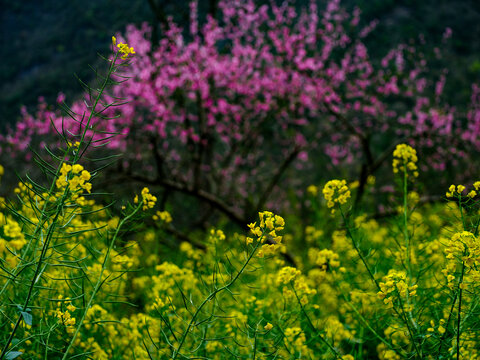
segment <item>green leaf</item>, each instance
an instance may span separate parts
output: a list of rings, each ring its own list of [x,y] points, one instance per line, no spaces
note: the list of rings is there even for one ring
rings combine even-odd
[[[18,351],[11,351],[7,353],[5,357],[6,360],[12,360],[18,357],[23,354],[22,352]]]
[[[30,326],[32,326],[32,315],[30,313],[22,311],[21,314],[25,323]]]

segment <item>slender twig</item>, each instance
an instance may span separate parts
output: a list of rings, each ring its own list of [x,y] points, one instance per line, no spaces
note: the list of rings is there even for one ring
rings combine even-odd
[[[406,264],[408,276],[408,286],[410,286],[411,280],[411,269],[410,248],[410,240],[408,230],[408,197],[407,199],[408,193],[408,185],[407,172],[406,165],[404,165],[403,188],[403,205],[404,237],[406,249]]]
[[[462,262],[462,269],[461,278],[460,278],[458,287],[459,291],[458,311],[457,322],[457,332],[456,337],[457,345],[456,343],[457,360],[461,359],[460,358],[460,331],[461,319],[462,299],[462,295],[463,291],[462,286],[465,268],[465,262]]]
[[[292,162],[296,159],[302,148],[296,147],[285,159],[270,180],[270,181],[264,190],[263,189],[262,195],[258,201],[256,207],[256,212],[261,211],[271,193],[280,180],[283,174],[288,168]]]
[[[182,192],[182,193],[196,197],[210,204],[227,216],[234,222],[243,227],[249,222],[248,220],[214,194],[201,189],[192,188],[178,182],[165,179],[153,179],[138,175],[132,175],[125,175],[125,177],[147,184],[161,186],[171,190]]]
[[[401,299],[400,293],[396,285],[395,284],[395,288],[397,292],[400,305],[400,314],[407,327],[409,334],[410,337],[414,347],[415,351],[419,357],[420,360],[421,358],[421,354],[417,346],[414,335],[410,326],[410,322],[408,320],[406,316],[404,307],[403,303]]]
[[[343,220],[346,227],[348,237],[350,238],[353,245],[355,249],[366,269],[370,277],[379,291],[381,291],[381,289],[379,285],[377,280],[375,278],[362,253],[358,247],[351,231],[344,213],[342,208],[340,205],[340,212]]]
[[[172,356],[172,360],[176,359],[179,355],[182,347],[190,330],[194,324],[198,315],[205,305],[210,301],[215,298],[217,294],[225,290],[228,290],[238,279],[242,274],[257,250],[261,244],[261,239],[265,236],[262,234],[259,238],[254,248],[239,271],[237,273],[227,284],[211,292],[202,302],[196,310],[191,319],[186,329],[183,333],[178,346],[174,351]]]
[[[329,349],[333,355],[337,358],[341,358],[341,356],[338,352],[333,346],[333,345],[328,342],[316,328],[308,315],[305,310],[299,298],[293,283],[290,283],[291,286],[295,295],[297,301],[305,318],[306,318],[308,323],[310,327],[321,340],[324,344],[326,344]]]
[[[105,255],[100,273],[96,283],[86,307],[85,308],[81,318],[76,327],[75,333],[72,337],[66,350],[61,360],[65,360],[68,355],[69,351],[73,345],[82,327],[89,309],[90,309],[96,295],[103,284],[105,280],[101,280],[106,269],[110,254],[114,246],[119,234],[120,230],[126,222],[128,222],[143,206],[143,201],[141,201],[135,209],[127,216],[120,222],[111,241]]]
[[[33,277],[30,282],[29,290],[21,311],[25,312],[28,307],[31,300],[34,288],[39,276],[56,227],[58,218],[64,209],[65,203],[71,192],[68,183],[56,207],[56,211],[52,214],[46,212],[48,203],[46,200],[41,211],[41,216],[33,232],[33,239],[39,240],[39,232],[43,230],[43,225],[50,219],[52,219],[46,237],[43,242],[42,248]],[[114,59],[111,60],[107,74],[98,92],[93,105],[92,110],[81,133],[79,144],[84,144],[87,131],[91,129],[91,122],[96,113],[95,109],[100,100],[112,74],[115,68],[115,63],[118,57],[118,53],[116,53]],[[8,349],[21,322],[23,317],[22,313],[20,313],[12,331],[0,355],[0,360],[3,359],[9,350]],[[67,156],[68,150],[65,150],[62,161],[57,168],[54,180],[51,182],[47,198],[53,195],[56,184],[55,180],[60,174],[61,167]],[[72,161],[73,164],[77,163],[80,158],[83,154],[88,146],[88,144],[82,152],[75,151]],[[8,279],[1,292],[3,292],[9,283]],[[28,251],[30,242],[24,253]]]
[[[348,300],[347,296],[344,291],[340,285],[336,280],[335,283],[337,287],[337,288],[341,293],[345,301],[358,317],[364,324],[376,337],[393,351],[400,355],[404,357],[404,355],[400,353],[398,349],[397,349],[383,337],[377,333],[365,318],[353,304]]]

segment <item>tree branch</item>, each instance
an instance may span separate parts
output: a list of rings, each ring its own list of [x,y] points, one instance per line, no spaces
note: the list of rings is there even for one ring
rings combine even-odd
[[[233,209],[215,195],[200,189],[191,188],[185,185],[172,181],[164,179],[150,179],[136,174],[132,174],[127,178],[147,184],[164,187],[164,188],[184,193],[185,194],[193,196],[208,203],[223,213],[233,221],[242,227],[245,227],[248,222],[246,218]]]
[[[302,149],[296,146],[293,151],[289,155],[283,162],[281,166],[277,170],[277,171],[271,179],[265,190],[264,190],[262,195],[258,201],[255,208],[258,213],[264,206],[274,188],[277,184],[283,174],[293,161],[294,161]]]

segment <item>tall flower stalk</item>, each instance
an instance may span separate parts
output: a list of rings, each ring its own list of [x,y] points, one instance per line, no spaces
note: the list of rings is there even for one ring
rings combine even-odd
[[[48,266],[49,255],[55,246],[55,242],[68,224],[75,215],[74,209],[81,209],[85,199],[83,195],[84,191],[90,194],[92,186],[90,182],[91,175],[79,162],[89,147],[106,141],[115,134],[97,133],[96,128],[98,121],[109,121],[103,113],[106,109],[116,106],[118,102],[103,103],[106,89],[111,86],[119,83],[113,79],[119,68],[128,64],[118,59],[126,60],[129,55],[134,53],[133,48],[128,47],[124,44],[117,44],[113,37],[113,56],[108,60],[108,68],[98,88],[87,87],[89,95],[88,113],[76,114],[65,105],[65,110],[70,118],[70,123],[77,123],[80,133],[73,133],[64,127],[55,130],[60,134],[65,145],[59,156],[47,148],[50,155],[57,164],[54,171],[49,161],[38,158],[38,165],[44,166],[43,170],[52,175],[50,184],[46,188],[32,181],[23,183],[25,197],[20,199],[23,206],[30,206],[34,212],[35,220],[27,218],[11,206],[10,211],[14,217],[18,217],[29,231],[29,243],[23,250],[16,268],[11,272],[0,293],[2,295],[20,280],[20,273],[26,269],[33,267],[33,272],[27,281],[24,274],[21,281],[26,281],[28,290],[23,300],[15,300],[22,303],[18,307],[19,313],[8,338],[0,354],[0,359],[12,359],[20,353],[12,351],[11,344],[22,321],[28,325],[32,325],[32,317],[30,307],[34,297],[38,295],[37,284]],[[82,232],[96,230],[87,229]],[[72,146],[72,137],[75,141]],[[104,262],[108,260],[108,254]]]

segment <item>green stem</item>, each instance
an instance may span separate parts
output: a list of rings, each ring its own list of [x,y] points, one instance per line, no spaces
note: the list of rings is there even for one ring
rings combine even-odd
[[[102,97],[105,90],[110,80],[111,76],[115,69],[116,62],[118,58],[118,52],[116,52],[114,58],[110,62],[109,68],[107,72],[107,75],[104,80],[100,88],[96,97],[90,113],[80,139],[80,144],[83,144],[87,132],[91,126],[90,125],[93,117],[98,114],[95,110]],[[79,160],[81,154],[80,151],[76,151],[72,162],[75,163]]]
[[[453,300],[450,310],[448,318],[446,322],[446,324],[445,328],[448,329],[453,312],[456,302],[456,301],[458,297],[457,293],[456,293]],[[447,332],[445,332],[440,339],[440,343],[439,348],[437,352],[437,356],[438,355],[441,353],[443,345],[446,342],[444,341],[447,335]]]
[[[57,220],[63,208],[66,199],[68,195],[68,184],[66,188],[58,207],[53,220],[48,229],[47,237],[45,238],[41,253],[35,271],[34,275],[31,280],[28,292],[22,308],[22,312],[25,312],[28,307],[30,301],[33,293],[33,291],[47,252],[48,251],[50,242],[53,236],[56,225]],[[0,355],[0,360],[4,358],[7,353],[8,349],[21,322],[23,317],[24,316],[20,313],[7,341]]]
[[[47,237],[44,241],[39,259],[35,271],[34,275],[31,281],[28,293],[23,306],[23,313],[27,309],[33,293],[33,289],[40,273],[41,268],[47,252],[56,227],[56,222],[64,208],[65,202],[69,194],[69,186],[67,186],[58,205],[51,224],[48,229]],[[83,144],[86,134],[90,127],[93,116],[96,114],[95,109],[99,102],[114,70],[116,61],[118,57],[118,53],[116,53],[114,58],[111,62],[107,74],[94,102],[94,105],[88,118],[80,139],[80,144]],[[32,235],[38,242],[39,238],[38,233],[43,229],[43,225],[52,217],[47,211],[48,200],[44,202],[41,212],[41,217],[38,222]],[[2,360],[7,353],[8,349],[21,322],[22,318],[22,314],[20,314],[0,355],[0,360]],[[61,167],[66,158],[68,150],[64,153],[62,161],[57,168],[55,177],[50,186],[47,199],[53,195],[56,185],[56,180],[60,173]],[[71,163],[75,164],[80,159],[80,154],[77,150]],[[0,296],[5,291],[11,280],[9,278],[0,292]],[[30,242],[24,253],[26,254],[30,246]]]
[[[462,262],[462,269],[461,276],[457,289],[459,290],[455,293],[454,297],[446,324],[446,329],[448,329],[453,312],[456,302],[457,299],[461,293],[460,285],[463,281],[463,279],[465,268],[465,264],[466,263]],[[461,217],[462,224],[464,231],[466,231],[466,227],[465,220],[463,213],[462,205],[461,200],[461,193],[458,197],[458,204]],[[437,354],[440,354],[447,335],[446,331],[442,336],[440,340],[440,345]],[[459,327],[457,330],[457,336],[459,337],[458,333],[459,331]],[[460,310],[461,306],[459,303],[459,308]],[[458,338],[457,340],[457,345],[458,343]],[[458,315],[460,316],[460,312]]]
[[[253,356],[253,360],[256,360],[257,343],[257,329],[255,329],[254,338],[254,343]]]
[[[410,250],[409,246],[410,244],[410,240],[408,232],[408,198],[407,200],[408,192],[408,184],[407,173],[406,168],[404,172],[403,191],[403,208],[404,230],[404,235],[406,250],[406,264],[408,277],[408,281],[407,285],[411,285],[411,267]]]
[[[91,306],[95,297],[103,283],[102,278],[103,274],[106,269],[110,254],[118,237],[120,230],[125,223],[129,220],[142,208],[143,204],[143,199],[138,205],[134,211],[123,219],[119,224],[112,239],[105,255],[99,277],[92,292],[91,296],[79,322],[77,326],[74,334],[62,358],[62,360],[66,359],[69,351],[73,345],[73,344],[81,329],[85,320],[87,313]]]
[[[354,247],[362,262],[367,270],[370,277],[379,291],[381,291],[381,289],[378,283],[370,269],[363,255],[358,247],[348,224],[348,222],[340,205],[340,211],[341,215],[346,227],[347,233],[347,234],[351,240]]]
[[[457,331],[456,338],[457,342],[456,347],[456,354],[457,360],[459,360],[460,356],[460,334],[461,316],[462,300],[462,296],[463,290],[461,286],[463,282],[463,280],[465,269],[465,263],[463,260],[462,265],[462,270],[458,285],[458,291],[459,295],[458,297],[459,301],[458,304],[457,327]],[[463,227],[464,231],[466,231],[465,217],[464,217],[461,199],[462,197],[460,193],[458,199],[460,213]],[[464,257],[467,250],[465,248]]]
[[[38,233],[42,230],[44,225],[48,220],[52,216],[48,216],[47,209],[48,201],[44,202],[41,212],[41,217],[36,225],[31,237],[37,240],[35,247],[37,243],[40,238]],[[10,284],[12,278],[15,278],[17,274],[15,270],[21,267],[22,261],[20,261],[16,268],[13,272],[14,276],[13,277],[9,277],[2,288],[0,292],[1,297]],[[62,162],[57,168],[56,173],[54,179],[58,179],[60,172],[62,163],[64,162],[67,156],[68,152],[66,151],[63,156]],[[31,245],[32,241],[29,241],[20,259],[27,259],[27,255]],[[55,186],[55,181],[53,181],[51,185],[48,193],[48,197],[52,196],[54,192]],[[64,196],[67,190],[65,189]]]
[[[465,232],[467,230],[466,226],[465,219],[463,212],[462,201],[461,202],[462,197],[461,194],[459,194],[458,199],[458,204],[461,217],[462,225]]]
[[[406,257],[407,279],[407,286],[411,286],[412,282],[411,255],[410,243],[410,239],[408,229],[408,178],[407,174],[406,165],[405,166],[403,183],[403,205],[404,235],[406,250]],[[413,326],[418,329],[418,324],[414,321],[412,313],[409,306],[408,316]],[[410,305],[410,296],[407,290],[406,299],[407,305]]]
[[[341,358],[341,356],[337,351],[319,332],[316,328],[308,315],[305,310],[299,298],[295,288],[293,284],[291,283],[290,283],[298,303],[308,323],[311,328],[317,335],[322,341],[325,345],[326,344],[329,349],[335,357],[336,358]]]
[[[203,307],[219,293],[230,288],[234,284],[244,271],[250,261],[254,255],[261,243],[261,239],[263,238],[264,234],[262,234],[259,238],[254,248],[241,268],[233,279],[227,284],[215,290],[208,295],[199,306],[196,310],[191,319],[189,323],[180,340],[178,347],[174,351],[172,356],[172,360],[177,358],[189,332],[193,325],[196,319]]]
[[[401,299],[400,293],[398,289],[395,284],[395,287],[398,295],[398,299],[400,303],[400,307],[401,311],[400,314],[407,327],[409,334],[415,350],[420,359],[422,358],[417,346],[410,324],[406,316],[404,307],[403,303]]]
[[[384,338],[376,332],[373,328],[359,311],[348,299],[345,293],[338,282],[336,280],[335,283],[340,291],[345,301],[356,314],[358,317],[371,332],[382,342],[393,351],[400,355],[401,356],[405,357],[403,354],[399,353],[399,351],[391,344]],[[363,333],[363,329],[362,327],[362,331]]]
[[[457,327],[457,331],[456,338],[457,342],[456,346],[457,356],[457,360],[461,359],[460,358],[460,332],[461,318],[462,298],[462,292],[463,290],[461,284],[462,286],[463,280],[465,267],[465,263],[463,261],[462,266],[462,271],[461,276],[458,287],[459,289],[459,303],[458,308]]]

